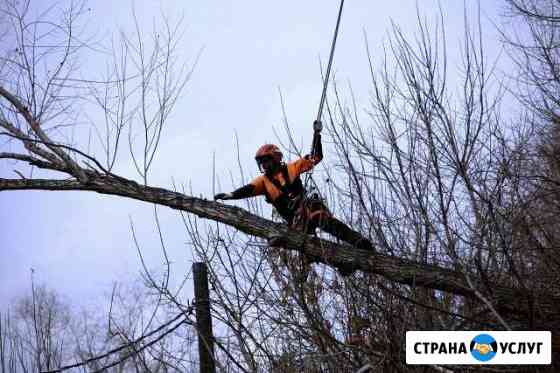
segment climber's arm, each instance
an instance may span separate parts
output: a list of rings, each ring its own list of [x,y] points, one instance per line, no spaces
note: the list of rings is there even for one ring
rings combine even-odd
[[[321,135],[319,131],[315,131],[313,139],[312,150],[311,154],[309,154],[295,161],[288,164],[288,168],[290,173],[290,178],[294,178],[299,175],[305,172],[309,171],[323,159],[323,153],[322,148]]]
[[[314,132],[312,151],[310,155],[306,157],[310,157],[313,161],[315,165],[319,163],[323,158],[323,152],[322,147],[321,136],[320,132]]]
[[[228,193],[220,193],[215,195],[214,198],[216,200],[223,200],[242,199],[260,195],[264,193],[264,186],[262,182],[261,177],[257,177],[257,178],[248,184],[237,189],[232,192]]]

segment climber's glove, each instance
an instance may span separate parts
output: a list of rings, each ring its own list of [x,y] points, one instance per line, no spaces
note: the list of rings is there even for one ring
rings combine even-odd
[[[232,193],[219,193],[214,196],[214,200],[228,200],[233,198]]]
[[[322,122],[319,120],[315,120],[313,123],[313,128],[315,132],[321,132],[323,128]]]

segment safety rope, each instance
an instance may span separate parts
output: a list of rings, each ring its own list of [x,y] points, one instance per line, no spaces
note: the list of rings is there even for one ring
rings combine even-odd
[[[322,92],[317,115],[316,121],[321,121],[324,104],[326,100],[326,95],[334,54],[337,39],[338,35],[342,12],[344,4],[344,0],[341,0],[338,13],[337,20],[333,37],[331,44],[331,48],[327,68],[326,74],[324,78]],[[310,180],[312,176],[313,169],[306,174],[304,185],[306,191]],[[312,144],[311,154],[314,155],[315,149],[315,145],[317,132],[314,133]]]
[[[342,12],[344,4],[344,0],[341,0],[339,8],[335,30],[331,44],[331,48],[325,77],[324,78],[322,92],[317,115],[316,121],[321,121],[324,104],[326,100],[326,96],[334,54],[337,39],[338,35]],[[310,196],[310,191],[308,189],[309,182],[312,181],[314,185],[313,188],[319,199],[322,201],[322,198],[317,187],[315,182],[312,177],[313,169],[306,173],[304,185],[305,194],[302,202],[303,204],[302,208],[305,210],[307,205],[309,204]],[[314,134],[312,142],[311,155],[315,156],[315,151],[316,138],[321,132],[314,129]],[[304,231],[307,231],[307,227],[309,223],[309,219],[306,218]],[[305,211],[302,213],[306,214]]]
[[[339,28],[344,2],[344,0],[341,1],[338,14],[337,21],[331,45],[331,49],[326,73],[323,85],[322,93],[316,120],[321,122],[322,113],[324,104],[326,97],[326,93],[333,59]]]

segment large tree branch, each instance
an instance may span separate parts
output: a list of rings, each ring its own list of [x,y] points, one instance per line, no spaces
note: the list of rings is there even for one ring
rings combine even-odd
[[[304,253],[317,262],[337,267],[351,267],[368,273],[380,275],[389,280],[408,285],[426,287],[472,298],[477,298],[477,289],[470,286],[463,273],[438,266],[418,263],[407,259],[354,249],[348,246],[302,234],[289,228],[284,224],[276,223],[253,214],[241,208],[190,196],[160,188],[141,185],[131,180],[98,174],[87,171],[89,182],[84,184],[77,180],[21,179],[0,179],[0,191],[13,190],[47,190],[56,191],[75,190],[92,191],[103,194],[116,195],[157,204],[194,214],[200,217],[223,223],[250,235],[266,239],[279,235],[286,237],[287,243],[286,247]],[[520,324],[541,314],[543,322],[558,320],[560,315],[560,300],[549,296],[529,295],[523,291],[494,284],[493,293],[483,295],[497,305],[499,309],[513,315],[517,313]],[[477,285],[481,283],[471,276],[471,283]]]

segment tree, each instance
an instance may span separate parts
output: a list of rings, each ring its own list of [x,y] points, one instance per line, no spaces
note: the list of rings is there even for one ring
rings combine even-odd
[[[2,60],[0,127],[12,150],[0,152],[0,159],[18,161],[17,179],[0,179],[0,190],[81,190],[134,199],[179,210],[198,256],[210,263],[215,317],[225,330],[217,339],[219,367],[224,370],[330,370],[382,365],[387,370],[403,369],[403,332],[412,329],[540,328],[558,330],[559,294],[556,284],[558,263],[551,254],[554,227],[523,219],[533,202],[547,203],[526,180],[533,161],[538,163],[525,136],[519,136],[502,122],[499,104],[501,93],[493,90],[479,30],[465,26],[462,85],[456,90],[448,84],[443,20],[433,32],[420,20],[417,43],[411,43],[396,25],[388,46],[389,54],[378,72],[370,59],[373,94],[367,123],[363,122],[357,107],[344,105],[343,91],[336,85],[328,110],[328,127],[337,158],[329,176],[330,200],[347,221],[370,237],[378,252],[370,254],[323,238],[308,237],[247,210],[148,185],[149,175],[170,110],[188,80],[191,71],[174,61],[176,26],[166,22],[164,32],[147,41],[139,30],[135,40],[125,38],[113,54],[111,73],[103,83],[85,80],[78,75],[76,61],[86,44],[74,32],[86,10],[82,4],[73,4],[59,23],[28,19],[29,3],[7,2],[3,13],[11,26],[3,38],[14,45]],[[70,137],[63,123],[72,123],[85,97],[93,97],[105,115],[106,128],[95,127],[104,149],[104,159],[98,158]],[[162,282],[145,268],[146,284],[179,312],[184,312],[188,305],[167,282],[171,273],[169,263]],[[113,167],[126,138],[139,181],[116,174]],[[288,237],[287,250],[269,249],[262,239],[277,235]],[[343,265],[362,270],[354,278],[342,280],[332,268]],[[202,227],[195,216],[223,224]],[[41,178],[27,172],[29,166],[46,171]],[[550,278],[535,278],[536,271],[545,271]],[[536,251],[527,248],[535,242],[541,243]]]
[[[42,286],[37,288],[33,287],[31,295],[21,299],[17,302],[13,314],[8,313],[3,315],[3,325],[0,329],[2,372],[36,372],[44,369],[49,370],[62,364],[63,361],[69,357],[69,352],[66,346],[66,342],[71,339],[70,328],[70,313],[67,305],[53,292]]]
[[[193,328],[177,328],[177,325],[186,326],[191,322],[183,319],[185,315],[169,318],[175,310],[160,306],[154,296],[134,285],[128,287],[115,285],[110,302],[110,310],[108,315],[96,314],[89,310],[83,309],[79,311],[71,305],[56,292],[43,285],[33,286],[31,294],[18,298],[6,314],[0,314],[0,373],[56,371],[61,367],[83,369],[88,371],[121,372],[142,370],[156,373],[163,372],[179,372],[194,369],[195,365],[192,348],[195,336]]]

